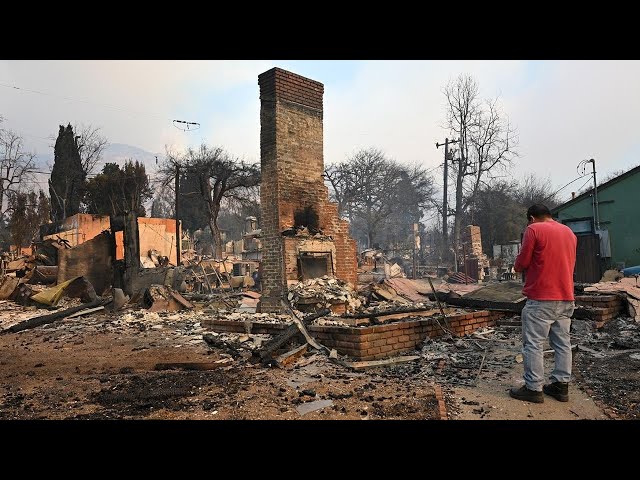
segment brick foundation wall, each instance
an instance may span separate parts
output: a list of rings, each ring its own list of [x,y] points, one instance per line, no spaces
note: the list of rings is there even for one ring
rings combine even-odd
[[[328,347],[334,348],[341,354],[349,356],[359,360],[373,360],[387,358],[405,352],[413,350],[427,337],[437,337],[445,333],[433,318],[421,318],[388,324],[365,327],[325,326],[308,326],[309,333],[322,344]],[[497,320],[506,316],[503,312],[478,311],[446,316],[452,331],[459,336],[470,334],[479,328],[494,326]],[[227,320],[203,320],[203,325],[215,331],[245,333],[249,330],[253,333],[265,333],[276,334],[287,327],[283,324],[276,324],[254,323],[248,326],[243,322]]]
[[[427,337],[438,337],[445,333],[433,318],[422,318],[383,325],[362,328],[352,327],[320,326],[311,326],[308,331],[321,343],[329,347],[335,348],[340,353],[362,360],[375,360],[385,358],[413,350]],[[481,327],[493,326],[498,318],[502,318],[505,314],[486,311],[479,311],[456,315],[447,316],[451,329],[455,334],[460,336],[471,333]]]
[[[580,305],[595,307],[600,308],[618,308],[622,311],[624,304],[622,298],[616,295],[601,295],[597,296],[593,295],[575,295],[575,304]]]
[[[323,138],[323,99],[324,85],[318,82],[278,68],[274,68],[259,75],[261,110],[260,116],[261,124],[260,142],[261,148],[261,203],[263,246],[263,293],[259,307],[262,312],[280,311],[280,300],[286,291],[286,279],[298,279],[297,262],[291,263],[291,246],[286,248],[281,232],[294,226],[295,213],[309,207],[317,214],[319,226],[324,234],[331,237],[335,245],[335,272],[337,277],[355,286],[357,281],[356,243],[349,235],[348,223],[337,217],[337,206],[328,201],[328,188],[324,185]]]
[[[589,306],[598,310],[592,313],[592,318],[596,323],[596,327],[600,328],[607,322],[618,316],[624,312],[625,308],[624,302],[622,298],[616,295],[575,295],[575,301],[576,305]]]

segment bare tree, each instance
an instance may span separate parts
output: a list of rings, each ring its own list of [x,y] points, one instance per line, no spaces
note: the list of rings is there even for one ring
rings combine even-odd
[[[388,158],[379,149],[369,148],[357,152],[342,163],[328,167],[325,171],[325,177],[331,185],[331,197],[338,202],[340,212],[352,222],[352,230],[356,231],[361,229],[365,231],[367,246],[372,247],[377,239],[388,236],[388,232],[381,236],[386,227],[392,224],[396,229],[405,230],[401,226],[418,222],[424,210],[429,207],[428,202],[433,190],[432,179],[427,175],[425,170],[419,166],[405,167]],[[396,221],[389,223],[389,218],[393,216]]]
[[[233,157],[221,147],[209,147],[203,144],[196,150],[190,148],[182,155],[177,154],[167,151],[166,160],[160,169],[160,173],[166,185],[175,178],[177,167],[196,176],[199,181],[199,192],[206,204],[210,228],[214,242],[215,254],[217,258],[222,258],[222,241],[218,218],[223,201],[234,201],[241,202],[250,195],[251,190],[256,188],[260,180],[260,171],[258,166]]]
[[[330,183],[330,200],[338,204],[338,215],[349,218],[350,216],[347,210],[351,203],[353,195],[356,190],[354,183],[356,176],[354,171],[353,173],[351,164],[347,162],[343,162],[326,166],[324,172],[324,178]]]
[[[74,123],[71,128],[75,134],[74,138],[77,145],[81,161],[82,169],[85,175],[92,175],[96,173],[96,167],[102,158],[102,156],[109,143],[106,137],[101,134],[101,127],[95,127],[90,124],[76,124]],[[58,136],[53,134],[48,137],[53,142],[50,146],[53,148]]]
[[[35,171],[35,153],[30,153],[25,151],[22,137],[14,132],[10,130],[0,128],[0,220],[4,217],[11,196],[15,194],[20,184],[33,179],[33,175]]]
[[[397,191],[394,187],[399,177],[400,169],[396,163],[388,159],[380,150],[373,148],[361,150],[346,160],[347,167],[342,172],[347,175],[348,179],[343,181],[345,188],[342,195],[348,202],[347,209],[352,222],[357,218],[366,230],[367,246],[372,248],[378,230],[383,221],[393,213],[393,207],[397,200]]]
[[[468,74],[462,74],[449,83],[443,91],[447,101],[446,126],[459,141],[458,157],[453,159],[451,171],[455,179],[454,240],[453,251],[457,254],[460,243],[461,227],[463,216],[473,201],[483,181],[491,179],[498,170],[508,167],[517,153],[514,149],[517,145],[517,137],[508,120],[501,112],[498,106],[498,99],[480,101],[478,82]]]
[[[522,179],[518,184],[516,192],[516,198],[519,204],[525,209],[534,204],[540,203],[545,204],[548,208],[552,209],[560,203],[557,198],[557,192],[554,192],[550,177],[543,179],[533,174],[529,174]]]
[[[79,124],[81,125],[74,125],[73,129],[76,134],[76,139],[81,160],[82,168],[86,175],[90,175],[94,173],[96,166],[100,160],[105,149],[109,144],[107,138],[100,133],[100,127],[94,127],[90,125]]]

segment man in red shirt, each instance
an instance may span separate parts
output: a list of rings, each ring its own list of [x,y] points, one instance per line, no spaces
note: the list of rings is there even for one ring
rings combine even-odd
[[[571,375],[572,359],[570,340],[570,329],[571,319],[574,309],[574,286],[573,275],[576,257],[577,238],[570,228],[552,219],[550,211],[545,205],[537,204],[530,207],[527,212],[529,224],[524,233],[521,250],[516,259],[514,267],[517,272],[525,272],[525,284],[522,293],[528,298],[521,314],[523,342],[524,386],[510,389],[510,397],[536,403],[544,403],[543,392],[563,402],[568,401],[568,388]],[[544,386],[544,366],[543,359],[544,343],[548,337],[550,347],[554,350],[554,369],[550,377],[551,383]]]

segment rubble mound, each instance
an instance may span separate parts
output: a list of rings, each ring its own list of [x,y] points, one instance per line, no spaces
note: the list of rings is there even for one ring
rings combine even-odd
[[[361,301],[355,291],[346,283],[336,278],[325,276],[302,281],[290,286],[289,289],[288,299],[293,308],[302,311],[308,311],[310,307],[316,308],[329,308],[335,311],[335,305],[344,305],[346,312],[355,312],[361,305]]]

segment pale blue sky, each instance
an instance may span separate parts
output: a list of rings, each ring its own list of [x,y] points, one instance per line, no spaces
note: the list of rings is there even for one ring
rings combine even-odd
[[[316,61],[298,60],[258,61],[49,61],[0,61],[0,84],[40,91],[43,95],[0,86],[0,113],[5,119],[4,126],[24,135],[28,147],[41,155],[53,157],[47,137],[57,133],[58,125],[69,122],[99,125],[110,142],[132,145],[154,153],[163,153],[165,144],[179,149],[204,142],[223,146],[233,153],[251,161],[259,161],[259,96],[257,76],[275,65],[324,83],[324,141],[325,163],[339,162],[358,149],[375,146],[402,163],[419,163],[431,169],[442,162],[443,150],[434,148],[436,141],[442,142],[448,133],[441,127],[445,117],[443,86],[460,73],[469,73],[478,80],[482,97],[500,96],[502,108],[520,135],[520,156],[507,174],[518,178],[532,172],[551,179],[558,188],[576,177],[576,165],[584,158],[595,158],[599,177],[640,164],[640,61],[360,61],[356,60]],[[172,119],[200,122],[200,130],[182,133],[173,126]],[[578,182],[562,191],[565,198],[584,182]],[[442,170],[434,169],[438,182]]]

